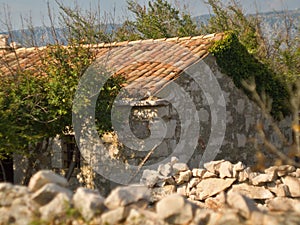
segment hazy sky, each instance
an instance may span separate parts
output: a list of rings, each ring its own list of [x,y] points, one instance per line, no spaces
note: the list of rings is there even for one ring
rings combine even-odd
[[[42,21],[48,23],[47,8],[47,2],[49,2],[54,13],[57,15],[57,6],[54,0],[0,0],[0,19],[3,20],[4,18],[4,7],[7,8],[11,15],[12,24],[14,28],[20,27],[20,15],[26,18],[30,15],[32,19],[34,25],[42,25]],[[300,0],[240,0],[247,13],[252,13],[256,11],[257,8],[260,11],[268,11],[286,9],[293,9],[300,8]],[[100,1],[101,11],[106,12],[112,13],[115,8],[115,16],[116,22],[121,22],[128,14],[126,6],[126,0],[78,0],[76,1],[82,9],[89,9],[90,7],[95,8]],[[198,15],[210,13],[208,7],[204,4],[204,0],[170,0],[170,2],[179,2],[179,6],[180,5],[188,4],[190,10],[189,10],[192,15]],[[61,0],[59,1],[68,6],[74,6],[75,0]],[[148,2],[145,0],[138,0],[139,3]]]

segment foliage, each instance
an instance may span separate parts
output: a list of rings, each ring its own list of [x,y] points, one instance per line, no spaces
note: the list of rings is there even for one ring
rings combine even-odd
[[[74,43],[66,47],[59,45],[48,46],[47,51],[47,55],[43,59],[43,69],[45,74],[47,74],[47,81],[45,84],[45,89],[47,92],[47,96],[45,100],[47,101],[49,107],[51,107],[52,117],[51,125],[53,132],[51,135],[59,134],[64,131],[64,128],[71,126],[71,112],[73,99],[79,80],[85,70],[93,60],[94,56],[90,50],[82,45]]]
[[[0,155],[3,156],[8,155],[13,152],[22,151],[31,144],[41,139],[47,132],[47,125],[43,122],[46,121],[48,116],[45,112],[45,106],[48,104],[42,99],[45,99],[46,93],[43,87],[44,81],[45,83],[44,77],[39,77],[33,76],[28,72],[19,72],[13,76],[1,77],[0,94],[0,102],[1,106],[0,115],[1,120],[0,127]]]
[[[244,89],[244,91],[250,95],[249,91],[245,89],[243,85],[243,81],[253,80],[256,85],[256,90],[260,96],[265,95],[270,96],[272,100],[272,109],[271,114],[277,118],[282,118],[282,115],[286,115],[289,111],[287,106],[288,102],[289,96],[288,90],[283,81],[272,71],[265,65],[260,62],[255,58],[247,51],[246,47],[241,44],[238,39],[236,34],[233,32],[228,32],[224,39],[216,43],[210,50],[215,57],[216,55],[217,62],[223,71],[223,72],[232,77],[233,80],[236,86]]]
[[[261,29],[262,24],[258,16],[245,14],[238,0],[230,0],[227,5],[223,4],[220,0],[208,0],[207,3],[212,7],[214,14],[207,25],[202,24],[201,31],[212,33],[223,31],[231,31],[234,33],[212,50],[217,58],[218,63],[227,74],[232,76],[238,87],[242,87],[240,81],[249,79],[251,77],[255,77],[254,81],[259,95],[263,98],[265,93],[272,101],[272,115],[279,116],[282,112],[285,116],[289,112],[295,110],[296,107],[291,107],[290,101],[293,99],[296,92],[295,87],[295,83],[299,80],[300,68],[299,64],[300,60],[300,48],[299,33],[295,38],[291,35],[292,21],[286,14],[283,20],[286,26],[282,32],[278,32],[278,36],[274,37],[274,41],[267,40]],[[255,58],[250,59],[250,55]],[[260,61],[262,66],[258,66]],[[239,41],[243,46],[239,45]],[[231,50],[228,49],[231,45]]]
[[[276,155],[281,162],[296,165],[297,158],[295,156],[300,156],[299,140],[299,118],[300,100],[299,96],[300,90],[300,33],[299,28],[295,36],[292,35],[293,21],[286,11],[282,19],[285,26],[270,40],[265,37],[260,29],[262,24],[258,16],[245,15],[240,5],[238,0],[231,0],[229,5],[225,6],[218,0],[208,0],[208,4],[213,7],[214,15],[207,25],[202,25],[202,30],[212,33],[220,31],[231,31],[225,39],[215,44],[211,51],[216,56],[218,64],[225,73],[232,77],[237,86],[243,88],[246,93],[259,105],[265,118],[271,122],[272,129],[278,136],[282,144],[280,149],[275,146],[266,136],[262,126],[258,126],[257,133],[264,145],[271,153]],[[285,115],[291,115],[293,120],[291,126],[294,135],[292,145],[290,141],[280,129],[274,119],[280,119]],[[280,150],[287,147],[290,149],[290,157],[295,157],[292,160]]]
[[[56,45],[48,46],[45,51],[45,55],[41,56],[41,65],[34,71],[42,71],[39,75],[28,70],[20,71],[13,76],[2,77],[0,88],[0,116],[1,120],[0,127],[0,147],[0,155],[10,154],[19,150],[25,154],[29,153],[29,146],[35,146],[47,138],[55,137],[58,134],[69,132],[72,126],[72,105],[75,92],[79,81],[86,69],[95,58],[95,54],[86,46],[75,42],[71,45],[67,46]],[[121,86],[121,80],[114,78],[110,78],[103,88],[99,100],[100,104],[97,108],[99,116],[97,122],[100,134],[101,133],[111,129],[111,123],[109,119],[112,103]]]
[[[99,134],[101,135],[106,132],[108,131],[112,131],[111,112],[114,100],[119,93],[121,89],[123,86],[122,85],[126,82],[123,76],[114,76],[110,78],[109,78],[101,89],[96,103],[96,107],[95,111],[96,111],[95,121],[97,128]]]
[[[94,10],[96,9],[85,12],[82,12],[76,2],[75,8],[66,7],[63,3],[56,0],[56,2],[60,9],[60,18],[61,26],[64,27],[65,34],[67,42],[77,40],[79,40],[83,43],[88,44],[96,44],[102,42],[111,42],[111,35],[107,32],[108,26],[107,28],[107,23],[102,21],[102,19],[100,15],[100,11]]]
[[[148,2],[148,7],[141,5],[134,0],[127,1],[128,5],[128,9],[134,14],[135,19],[132,21],[127,20],[124,24],[116,33],[116,39],[119,40],[149,39],[168,38],[173,37],[194,36],[198,34],[198,31],[196,25],[192,20],[190,14],[184,12],[182,13],[165,0],[157,0]]]
[[[258,17],[253,16],[245,14],[239,3],[235,0],[231,0],[227,6],[223,4],[220,0],[208,0],[207,2],[212,8],[214,13],[211,17],[209,21],[208,25],[202,24],[201,29],[203,32],[208,33],[220,32],[229,31],[235,31],[240,41],[247,49],[251,54],[257,54],[262,56],[260,57],[265,57],[265,45],[264,41],[260,27],[260,22]]]
[[[274,71],[277,71],[282,74],[287,83],[295,84],[296,82],[300,80],[300,29],[298,28],[294,37],[292,31],[292,25],[287,25],[283,31],[279,32],[277,37],[275,37],[274,42],[270,49],[272,49],[272,53],[269,58],[267,62],[272,67]],[[286,24],[291,24],[294,22],[288,15],[284,15],[283,21],[284,20]]]

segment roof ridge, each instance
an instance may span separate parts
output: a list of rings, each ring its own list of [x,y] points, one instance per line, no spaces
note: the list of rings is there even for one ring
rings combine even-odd
[[[152,44],[150,43],[167,42],[179,42],[188,40],[207,39],[212,39],[218,36],[224,36],[225,34],[224,32],[220,32],[218,33],[214,33],[203,35],[192,36],[180,37],[163,38],[155,39],[142,39],[130,41],[114,42],[108,43],[102,42],[104,43],[94,44],[87,44],[86,46],[97,48],[101,48],[114,47],[124,46],[138,44],[143,44],[147,43]]]
[[[142,39],[130,41],[114,42],[109,42],[105,43],[105,42],[94,44],[86,44],[82,45],[85,47],[94,48],[105,48],[118,47],[131,45],[148,43],[149,44],[153,43],[166,42],[174,42],[178,43],[184,41],[193,40],[204,39],[202,40],[208,39],[212,39],[218,36],[223,36],[225,35],[224,31],[219,33],[215,33],[203,35],[194,36],[178,37],[165,38],[153,39]],[[43,50],[45,49],[49,46],[47,45],[43,46],[27,47],[23,47],[16,49],[13,50],[17,52],[36,50]],[[60,46],[68,47],[68,45],[62,45]],[[6,54],[12,53],[10,52],[6,52]]]

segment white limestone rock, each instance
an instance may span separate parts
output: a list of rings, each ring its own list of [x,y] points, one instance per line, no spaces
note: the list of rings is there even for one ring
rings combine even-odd
[[[123,221],[125,220],[129,213],[129,210],[125,207],[121,206],[123,207],[120,207],[110,210],[106,212],[101,215],[101,224],[105,225],[106,224],[118,224]]]
[[[219,177],[222,178],[232,178],[233,176],[233,165],[230,163],[232,162],[226,161],[224,163],[223,161],[220,165],[219,170]]]
[[[202,177],[203,179],[214,178],[218,177],[217,174],[207,171],[206,171]]]
[[[177,188],[177,194],[187,197],[185,196],[188,196],[187,185],[188,184],[181,184],[183,185],[179,185]]]
[[[299,178],[288,176],[282,178],[283,183],[288,186],[291,197],[300,197],[300,178]]]
[[[271,184],[267,186],[268,189],[278,197],[289,197],[290,195],[289,189],[287,185],[279,183],[280,184]]]
[[[251,183],[254,185],[260,185],[266,183],[272,182],[276,180],[277,176],[276,173],[270,173],[268,174],[260,174],[251,179]]]
[[[189,180],[190,180],[192,176],[192,172],[190,170],[186,170],[188,171],[179,172],[179,174],[175,176],[175,180],[177,184],[181,184],[189,182]]]
[[[187,164],[185,163],[180,163],[178,162],[176,163],[172,166],[173,170],[173,171],[175,175],[181,173],[179,172],[184,172],[189,170],[189,168]]]
[[[161,200],[156,204],[156,212],[159,218],[160,218],[166,222],[172,224],[186,224],[193,220],[193,205],[185,198],[179,195],[175,194],[168,196]]]
[[[60,216],[65,215],[68,209],[70,209],[71,205],[71,200],[70,196],[64,193],[58,193],[49,203],[43,206],[39,209],[41,215],[41,219],[45,221],[51,221],[56,218]]]
[[[159,173],[163,176],[167,177],[172,175],[172,170],[173,172],[172,165],[169,163],[163,165],[159,165],[158,170]]]
[[[192,172],[193,177],[197,177],[200,178],[205,174],[206,170],[205,169],[195,168],[194,168],[193,167]]]
[[[241,182],[247,181],[250,177],[252,177],[251,173],[252,175],[252,171],[251,170],[248,166],[247,168],[243,170],[238,173],[238,181]]]
[[[14,185],[8,182],[1,182],[0,185],[0,191],[1,193],[6,191],[12,189]]]
[[[225,160],[217,160],[219,161],[214,161],[208,162],[204,164],[204,168],[208,170],[206,171],[208,171],[217,175],[219,174],[219,170],[221,163],[225,162]]]
[[[140,224],[147,225],[167,225],[165,222],[158,218],[157,214],[153,212],[147,210],[131,208],[129,213],[126,219],[125,224],[136,225],[142,225]]]
[[[191,221],[190,225],[209,224],[208,223],[210,219],[211,213],[212,213],[214,212],[208,209],[205,209],[197,208],[195,212],[195,215],[192,222]]]
[[[159,172],[154,170],[150,170],[146,169],[147,170],[144,170],[141,178],[140,183],[145,185],[151,188],[152,187],[154,187],[159,181],[161,176],[160,176]]]
[[[250,218],[253,211],[258,211],[258,209],[256,206],[255,202],[251,199],[238,193],[232,192],[228,194],[226,200],[229,206],[230,206],[233,208],[238,210],[241,215],[245,218],[249,219]]]
[[[34,193],[33,194],[31,198],[37,203],[42,206],[48,204],[57,194],[61,193],[65,195],[69,198],[73,197],[72,196],[72,192],[70,190],[60,186],[54,183],[48,183]]]
[[[176,193],[176,186],[174,185],[167,185],[163,187],[156,187],[150,190],[151,193],[150,202],[155,202],[160,200],[166,196]]]
[[[68,186],[68,181],[63,177],[59,175],[54,173],[53,171],[47,170],[41,170],[32,176],[29,182],[28,187],[30,190],[34,192],[42,187],[46,184],[51,183],[57,184],[58,185],[64,187]]]
[[[77,209],[81,214],[86,221],[90,221],[94,216],[103,212],[105,208],[104,205],[104,199],[100,194],[98,191],[85,188],[81,187],[78,187],[73,197],[73,202],[75,209]]]
[[[12,185],[11,183],[7,183],[3,182],[5,183],[0,183],[0,207],[3,206],[10,206],[14,200],[14,199],[29,195],[30,195],[30,192],[28,188],[24,186],[18,185]]]
[[[208,178],[210,179],[205,179],[200,182],[197,186],[197,199],[199,200],[203,200],[207,198],[215,195],[229,188],[236,180],[235,178],[227,178],[223,179],[217,178]]]
[[[288,174],[296,171],[296,168],[294,166],[288,165],[282,165],[280,166],[273,166],[266,169],[265,170],[264,172],[267,174],[274,173],[274,172],[280,177],[288,175]]]
[[[174,156],[172,157],[171,158],[171,164],[172,166],[180,160],[176,157]]]
[[[243,163],[239,161],[239,162],[233,165],[233,171],[239,172],[240,171],[244,170],[246,167]]]
[[[150,199],[150,193],[149,189],[145,186],[141,185],[129,185],[131,186],[119,187],[115,188],[104,201],[105,206],[110,209],[115,209],[121,206],[125,206],[139,201],[140,200],[144,200],[149,201]]]
[[[15,204],[16,205],[12,205],[9,209],[9,219],[14,222],[11,224],[22,225],[26,225],[30,224],[33,220],[36,214],[35,212],[28,209],[28,206]]]
[[[0,207],[0,224],[11,224],[16,220],[10,215],[10,211],[9,207]]]
[[[195,187],[200,183],[201,179],[197,177],[193,177],[193,179],[192,177],[188,183],[188,188],[190,189],[194,187]]]
[[[224,192],[219,193],[216,197],[210,197],[206,199],[205,200],[205,207],[211,209],[215,210],[219,210],[225,207],[226,205],[226,197]]]
[[[257,225],[262,225],[264,224],[264,220],[265,212],[261,211],[255,211],[253,212],[252,212],[250,220],[249,218],[250,224]]]
[[[274,211],[286,212],[289,211],[297,211],[295,210],[299,204],[300,207],[300,200],[290,198],[282,197],[274,197],[276,198],[266,200],[266,203],[269,210]]]
[[[239,177],[239,173],[245,169],[247,167],[241,162],[239,162],[233,165],[232,173],[234,178],[238,178]]]
[[[210,219],[208,223],[208,225],[212,225],[210,224],[217,225],[222,225],[226,224],[235,225],[241,225],[241,220],[239,216],[236,212],[236,210],[233,210],[227,209],[220,212],[215,212],[211,213]]]
[[[232,192],[237,192],[251,199],[266,199],[273,198],[274,196],[269,190],[264,187],[257,186],[253,186],[245,183],[240,183],[242,184],[238,184],[232,185],[232,186],[228,193],[229,195],[231,191]]]
[[[298,178],[300,178],[300,168],[296,168],[298,169],[293,173],[295,173],[295,177]]]
[[[21,225],[30,224],[35,216],[39,215],[38,214],[39,205],[38,205],[34,202],[31,200],[29,195],[24,195],[24,196],[13,199],[11,206],[7,209],[9,209],[9,219],[15,222],[13,224]]]

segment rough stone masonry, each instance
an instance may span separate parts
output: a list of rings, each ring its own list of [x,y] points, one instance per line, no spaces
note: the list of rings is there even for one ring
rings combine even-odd
[[[48,170],[39,171],[32,177],[28,186],[13,185],[9,183],[0,183],[0,224],[89,224],[177,224],[206,225],[237,224],[273,225],[280,224],[295,225],[300,224],[300,169],[290,165],[275,166],[268,168],[262,173],[252,172],[250,168],[240,162],[233,164],[228,161],[223,160],[206,163],[203,169],[195,168],[190,170],[186,163],[179,163],[176,158],[172,158],[171,162],[160,166],[157,171],[153,170],[145,170],[140,184],[117,188],[111,191],[107,198],[102,197],[98,191],[80,187],[73,193],[68,187],[68,182],[62,177]]]

